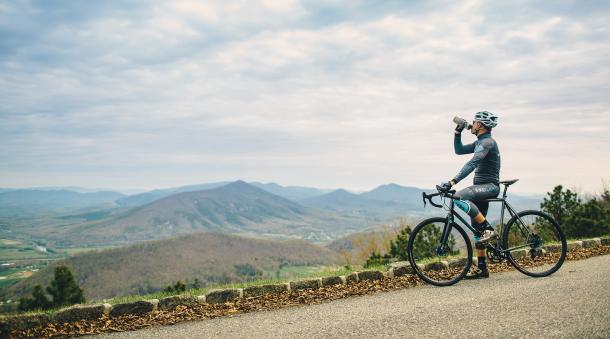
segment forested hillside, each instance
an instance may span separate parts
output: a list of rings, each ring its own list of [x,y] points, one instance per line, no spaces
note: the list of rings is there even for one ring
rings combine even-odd
[[[76,275],[78,284],[83,288],[87,299],[97,299],[125,295],[147,293],[157,291],[174,282],[198,279],[204,287],[207,284],[237,282],[255,278],[273,278],[279,266],[324,265],[337,263],[338,259],[335,252],[301,240],[272,241],[217,233],[199,233],[177,238],[146,242],[130,246],[108,250],[90,252],[73,257],[57,264],[65,264],[71,268]],[[14,298],[19,295],[31,293],[35,284],[47,285],[52,278],[53,265],[22,281],[4,291],[3,299]]]

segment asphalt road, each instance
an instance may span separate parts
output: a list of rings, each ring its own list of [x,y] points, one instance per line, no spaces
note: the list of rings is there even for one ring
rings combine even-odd
[[[562,268],[552,276],[544,278],[531,278],[514,271],[496,274],[485,280],[463,281],[451,287],[442,288],[427,286],[349,298],[321,304],[287,308],[278,310],[252,313],[141,330],[100,336],[104,338],[249,338],[357,337],[361,338],[374,337],[502,337],[565,337],[610,338],[610,254],[581,261],[566,262]]]

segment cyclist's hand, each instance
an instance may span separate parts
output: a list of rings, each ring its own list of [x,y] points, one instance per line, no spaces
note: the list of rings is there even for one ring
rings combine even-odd
[[[453,182],[451,181],[447,182],[445,182],[440,184],[439,187],[442,188],[443,191],[447,191],[450,190],[453,185]]]
[[[460,134],[464,129],[468,127],[468,124],[465,120],[461,119],[460,118],[461,122],[457,124],[455,130],[455,134]]]

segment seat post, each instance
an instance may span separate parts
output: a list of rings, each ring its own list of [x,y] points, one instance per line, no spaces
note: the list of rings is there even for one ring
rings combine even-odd
[[[509,185],[507,185],[505,184],[503,195],[503,198],[506,198],[507,194],[507,190]]]

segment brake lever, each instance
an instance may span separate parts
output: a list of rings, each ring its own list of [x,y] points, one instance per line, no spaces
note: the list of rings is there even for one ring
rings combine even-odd
[[[425,192],[422,192],[422,198],[424,206],[425,209],[426,206],[426,196]]]

